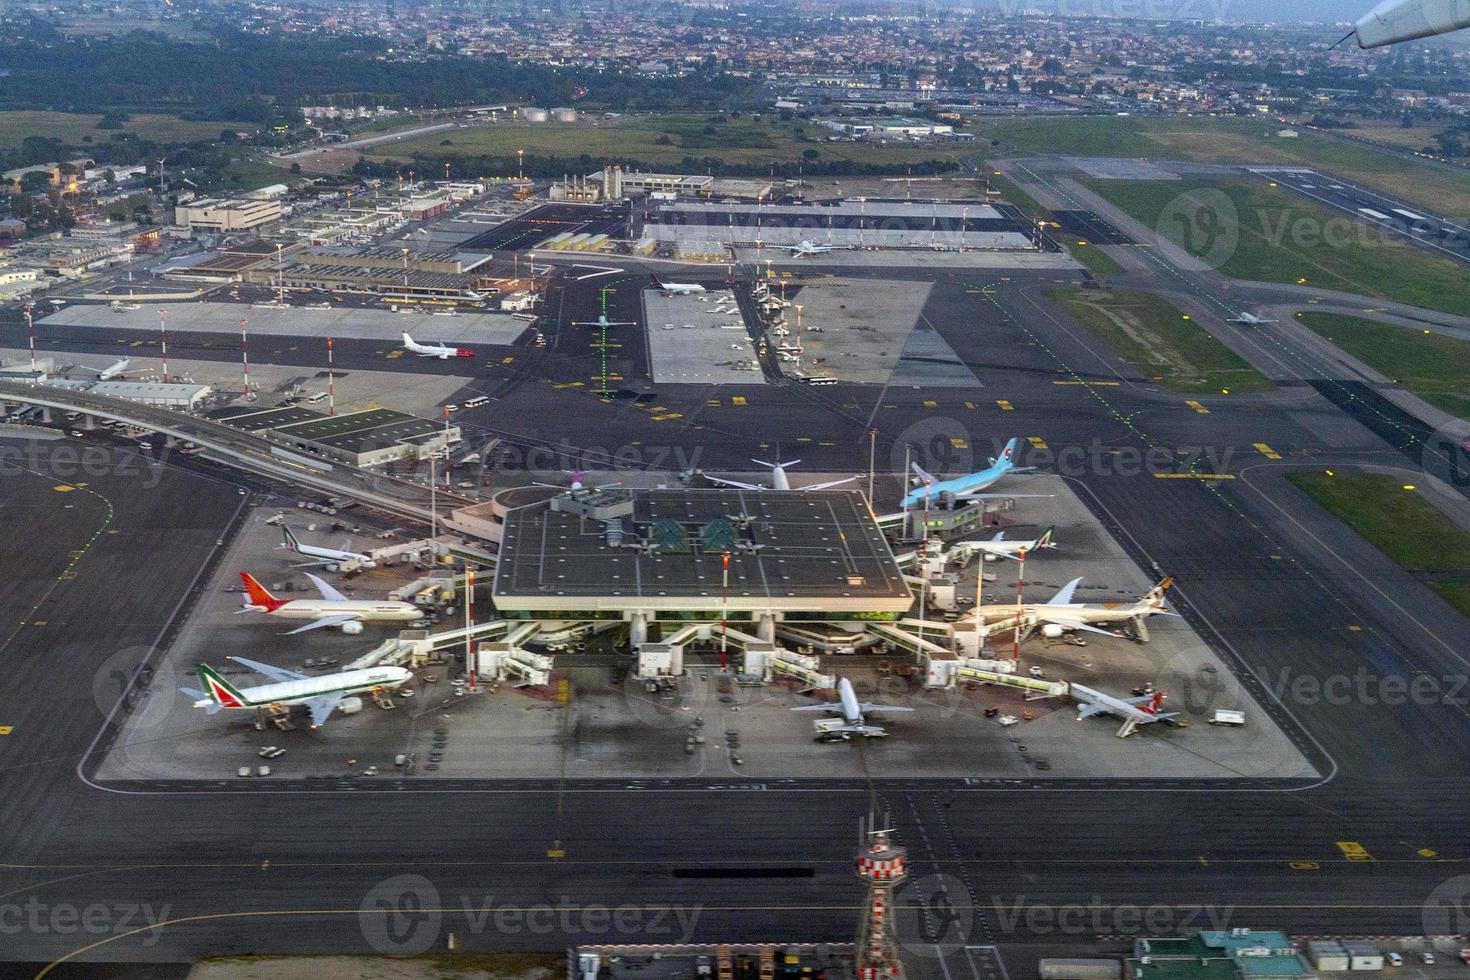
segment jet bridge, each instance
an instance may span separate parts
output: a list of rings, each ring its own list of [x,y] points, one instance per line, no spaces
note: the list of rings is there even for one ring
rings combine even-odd
[[[796,680],[808,688],[831,689],[837,686],[836,675],[822,673],[818,656],[797,653],[781,649],[768,642],[758,641],[748,644],[744,652],[744,673],[748,675],[759,675],[764,683],[770,683],[778,678],[788,678]]]

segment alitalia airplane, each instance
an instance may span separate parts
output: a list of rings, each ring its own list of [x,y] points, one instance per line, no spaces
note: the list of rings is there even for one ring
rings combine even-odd
[[[346,550],[352,543],[349,537],[344,543],[344,550],[302,544],[288,526],[281,524],[285,543],[277,547],[293,551],[299,555],[313,560],[293,567],[306,567],[322,565],[336,565],[353,564],[359,568],[374,568],[376,563],[369,555]]]
[[[423,612],[410,603],[390,600],[352,600],[317,576],[305,573],[324,598],[320,600],[301,599],[281,600],[273,595],[248,573],[242,572],[241,577],[245,590],[241,612],[258,612],[284,619],[311,619],[309,623],[285,634],[289,635],[326,627],[338,627],[347,635],[356,635],[362,633],[364,622],[407,622],[422,618]]]
[[[312,677],[289,670],[238,657],[230,659],[271,679],[273,683],[243,688],[237,687],[206,664],[197,665],[196,674],[204,690],[180,688],[181,692],[195,699],[193,707],[203,707],[211,716],[222,710],[242,710],[305,705],[310,713],[314,729],[323,724],[346,697],[377,690],[392,691],[413,678],[410,670],[394,666],[380,666]]]

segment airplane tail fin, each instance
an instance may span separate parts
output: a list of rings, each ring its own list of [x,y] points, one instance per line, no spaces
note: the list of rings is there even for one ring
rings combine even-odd
[[[298,553],[300,553],[300,545],[294,534],[288,526],[282,523],[281,527],[283,533],[284,543],[283,547]]]
[[[1154,609],[1164,609],[1164,596],[1172,585],[1172,577],[1166,577],[1148,593],[1144,600],[1144,604]]]
[[[1160,691],[1155,693],[1146,705],[1142,706],[1140,710],[1152,715],[1158,714],[1162,706],[1163,701],[1166,696],[1164,692]]]
[[[1014,467],[1015,463],[1015,457],[1019,442],[1019,438],[1013,437],[1006,444],[999,459],[992,462],[998,462],[1007,467]]]
[[[251,605],[262,607],[269,611],[273,611],[284,605],[283,601],[276,598],[267,590],[248,572],[240,572],[241,578]]]
[[[663,284],[656,274],[650,274],[650,280],[653,286],[659,288],[663,288]]]
[[[219,708],[243,708],[248,706],[248,702],[242,693],[232,684],[207,664],[200,663],[196,667],[196,673],[205,693],[205,697]]]
[[[1052,539],[1054,530],[1054,526],[1049,526],[1037,537],[1033,543],[1033,550],[1040,550],[1052,546]]]
[[[415,343],[408,332],[405,331],[401,333],[402,343],[405,348],[412,348]]]

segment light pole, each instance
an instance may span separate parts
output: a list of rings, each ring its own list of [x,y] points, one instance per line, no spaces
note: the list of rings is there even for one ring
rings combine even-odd
[[[35,341],[32,314],[32,307],[28,304],[25,309],[25,316],[27,327],[30,357],[30,369],[33,374],[36,370]]]
[[[524,169],[523,167],[524,149],[517,149],[518,163],[518,181],[524,181]]]

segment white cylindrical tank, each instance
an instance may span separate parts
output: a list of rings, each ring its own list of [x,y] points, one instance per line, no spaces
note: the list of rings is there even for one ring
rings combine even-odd
[[[572,123],[576,122],[578,117],[577,110],[573,108],[562,107],[552,109],[551,113],[556,122],[563,123]]]
[[[521,109],[522,118],[528,122],[535,123],[540,123],[547,122],[549,117],[548,111],[544,108],[532,107],[525,107]]]

